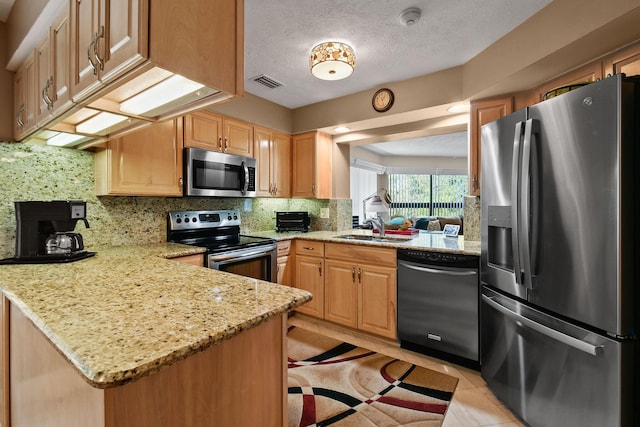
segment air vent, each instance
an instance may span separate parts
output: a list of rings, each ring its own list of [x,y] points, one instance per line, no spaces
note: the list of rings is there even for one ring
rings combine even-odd
[[[279,82],[276,80],[270,77],[263,74],[258,76],[251,79],[255,82],[265,86],[271,89],[278,88],[276,87],[284,86],[284,84]]]

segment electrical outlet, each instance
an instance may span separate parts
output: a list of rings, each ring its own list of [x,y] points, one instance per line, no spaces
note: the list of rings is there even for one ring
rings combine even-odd
[[[321,208],[320,211],[320,218],[327,219],[330,217],[330,209],[328,208]]]

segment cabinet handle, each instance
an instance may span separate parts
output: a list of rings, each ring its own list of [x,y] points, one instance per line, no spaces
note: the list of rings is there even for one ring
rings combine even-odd
[[[47,110],[52,110],[54,105],[54,103],[52,99],[48,96],[49,89],[53,84],[53,76],[51,76],[47,81],[47,83],[42,93],[42,97],[44,101],[47,105]]]
[[[362,269],[358,268],[358,283],[361,283],[361,270]]]
[[[228,137],[227,139],[226,135],[224,139],[225,141],[224,151],[226,152],[228,148]]]
[[[96,50],[92,48],[95,46],[96,42],[97,33],[94,33],[94,36],[91,42],[88,46],[87,51],[87,55],[89,63],[91,66],[93,70],[93,74],[97,76],[97,69],[96,65],[93,60],[91,55],[91,51],[94,50],[94,51]]]
[[[183,176],[179,177],[179,186],[181,186],[182,188],[183,184],[183,177],[181,177]]]
[[[316,248],[311,247],[303,247],[303,249],[312,251]]]
[[[98,47],[98,41],[100,38],[104,39],[104,26],[101,26],[100,34],[96,33],[96,40],[94,44],[94,54],[100,68],[100,72],[104,70],[104,60],[99,56]]]
[[[223,151],[222,144],[222,138],[220,135],[219,139],[219,143],[218,145],[219,151]]]
[[[274,191],[273,195],[276,196],[277,194],[278,189],[277,184],[278,183],[274,183]]]
[[[319,266],[319,276],[322,277],[322,264],[317,265]]]
[[[314,184],[312,184],[312,194],[315,195],[316,191],[316,185]]]
[[[25,110],[25,107],[22,103],[16,115],[16,122],[19,128],[23,128],[25,124],[23,120],[22,119],[22,114]]]
[[[352,281],[355,282],[355,270],[356,270],[354,266],[352,269]]]

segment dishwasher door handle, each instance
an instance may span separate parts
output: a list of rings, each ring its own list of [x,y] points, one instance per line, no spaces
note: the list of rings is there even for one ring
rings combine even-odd
[[[421,272],[425,272],[433,274],[445,275],[456,276],[471,276],[477,274],[476,270],[469,269],[445,270],[430,268],[402,262],[398,262],[398,266]]]

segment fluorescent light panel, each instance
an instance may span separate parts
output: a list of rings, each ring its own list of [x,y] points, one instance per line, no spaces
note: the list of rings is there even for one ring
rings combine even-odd
[[[176,74],[158,84],[125,101],[120,104],[120,111],[131,114],[140,115],[201,89],[205,86],[195,82]]]
[[[68,133],[58,133],[58,134],[46,140],[46,144],[52,146],[67,146],[72,145],[77,142],[87,137],[83,135],[72,134]]]
[[[102,112],[81,123],[76,126],[76,131],[80,133],[91,134],[98,134],[102,131],[124,121],[128,120],[128,117],[107,112]]]

